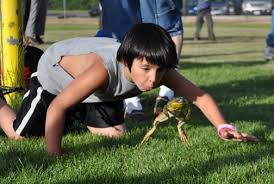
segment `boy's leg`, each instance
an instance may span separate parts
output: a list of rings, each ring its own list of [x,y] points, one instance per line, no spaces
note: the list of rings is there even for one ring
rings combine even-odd
[[[183,33],[180,33],[177,35],[172,36],[172,39],[175,44],[176,48],[176,51],[178,59],[180,58],[181,54],[181,52],[183,44]]]
[[[98,135],[105,136],[113,138],[117,138],[122,136],[126,130],[126,125],[125,127],[123,113],[124,113],[123,106],[123,101],[118,101],[116,102],[105,102],[93,104],[87,104],[87,114],[86,119],[87,127],[91,133]]]
[[[0,99],[0,126],[1,128],[8,137],[8,138],[15,139],[19,139],[20,137],[15,131],[13,128],[13,121],[15,120],[16,116],[16,114],[1,97]]]

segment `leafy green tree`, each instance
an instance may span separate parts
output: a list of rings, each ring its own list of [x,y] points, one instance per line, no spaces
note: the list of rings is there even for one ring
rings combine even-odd
[[[99,0],[66,0],[64,1],[66,1],[66,9],[71,10],[84,10],[88,9],[92,7],[98,6]],[[59,10],[63,9],[63,2],[64,0],[53,0],[49,0],[48,5],[48,9],[55,10]]]

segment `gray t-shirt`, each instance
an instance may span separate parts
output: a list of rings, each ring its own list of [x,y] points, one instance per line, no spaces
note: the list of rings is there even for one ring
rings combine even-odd
[[[44,89],[53,94],[58,95],[74,78],[66,72],[59,64],[62,56],[73,55],[78,55],[92,53],[96,53],[103,59],[103,63],[106,68],[108,72],[109,77],[109,81],[107,89],[103,91],[96,91],[84,100],[83,102],[100,102],[120,100],[128,97],[135,96],[141,93],[137,86],[126,79],[124,75],[124,64],[116,60],[116,56],[120,43],[114,39],[108,38],[85,37],[83,38],[76,38],[70,39],[55,43],[47,49],[40,59],[37,70],[38,79]]]

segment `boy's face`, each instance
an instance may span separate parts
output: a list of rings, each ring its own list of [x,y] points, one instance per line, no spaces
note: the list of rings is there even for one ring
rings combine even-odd
[[[156,86],[158,86],[159,83],[164,75],[167,69],[161,68],[157,65],[149,63],[145,58],[135,58],[133,61],[131,69],[131,72],[128,73],[129,80],[133,81],[138,88],[142,91],[148,91],[152,89]]]

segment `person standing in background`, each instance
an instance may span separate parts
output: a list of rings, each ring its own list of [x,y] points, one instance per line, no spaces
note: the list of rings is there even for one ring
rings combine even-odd
[[[48,0],[24,0],[24,5],[23,3],[24,8],[23,27],[25,44],[28,45],[43,44],[44,42],[40,36],[44,35],[45,30],[46,16],[47,14]]]
[[[113,1],[105,0],[100,0],[100,4],[99,7],[101,7],[102,11],[100,17],[100,29],[95,36],[100,37],[107,37],[116,39],[120,42],[124,39],[125,35],[131,27],[133,27],[136,23],[140,23],[141,22],[141,18],[139,8],[139,0],[132,0],[128,1],[122,0],[111,0]]]
[[[200,34],[204,21],[204,16],[206,19],[208,31],[208,39],[211,40],[216,40],[216,39],[213,28],[213,21],[211,13],[211,0],[198,0],[197,9],[196,25],[196,29],[194,37],[194,40],[200,40]]]

